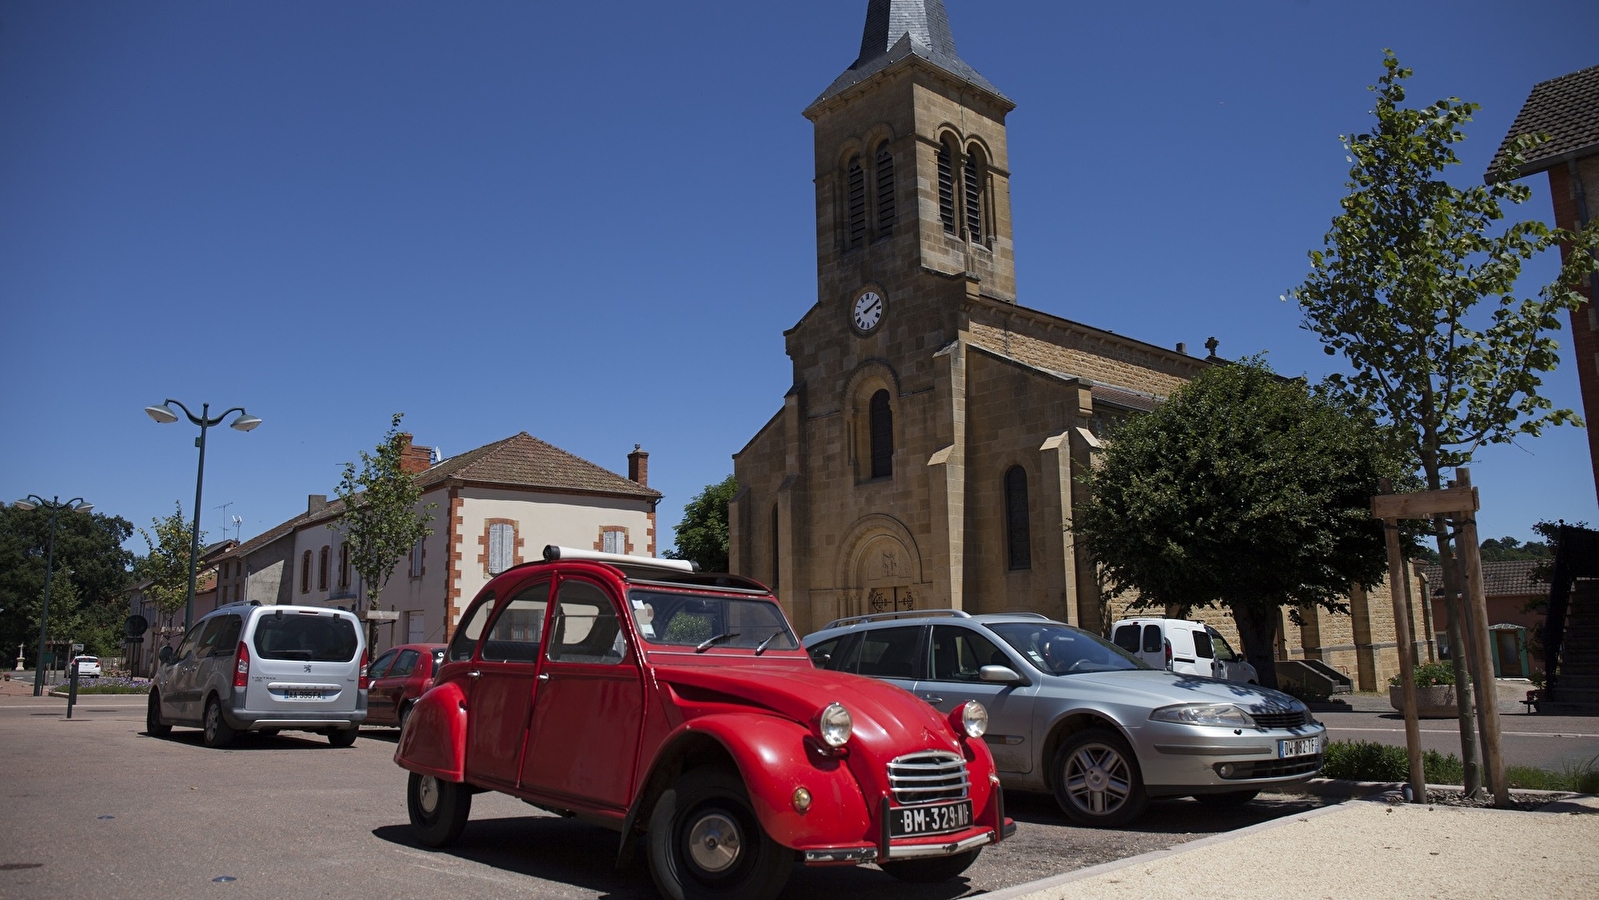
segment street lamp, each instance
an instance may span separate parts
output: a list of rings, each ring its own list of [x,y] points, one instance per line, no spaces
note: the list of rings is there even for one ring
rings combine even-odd
[[[36,666],[33,693],[36,697],[42,695],[48,616],[53,566],[53,552],[58,513],[63,509],[83,513],[92,512],[93,506],[79,497],[62,504],[57,496],[49,500],[31,494],[25,499],[16,501],[14,505],[19,509],[32,510],[41,507],[51,510],[47,551],[47,565],[42,610],[38,660]]]
[[[229,426],[234,429],[243,432],[249,432],[261,424],[262,419],[250,415],[241,407],[234,407],[215,417],[208,416],[209,404],[202,404],[202,414],[197,417],[180,402],[169,398],[165,400],[163,405],[146,407],[145,412],[158,424],[176,423],[179,417],[170,407],[175,404],[181,409],[191,422],[200,428],[200,435],[195,442],[199,452],[194,518],[191,535],[191,550],[184,625],[185,634],[192,624],[196,584],[200,516],[207,429],[222,423],[225,418],[235,412],[241,414]]]

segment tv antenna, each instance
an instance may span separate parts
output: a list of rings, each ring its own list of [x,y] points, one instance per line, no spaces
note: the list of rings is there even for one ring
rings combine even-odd
[[[231,522],[235,531],[235,542],[239,539],[242,523],[242,518],[236,515],[231,517]]]
[[[222,538],[225,540],[227,536],[226,533],[230,524],[226,518],[228,506],[229,508],[235,501],[229,501],[214,508],[214,509],[223,510],[225,519],[224,526],[222,530]]]

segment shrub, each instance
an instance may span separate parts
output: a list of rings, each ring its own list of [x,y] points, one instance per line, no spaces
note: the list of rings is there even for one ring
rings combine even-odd
[[[1409,760],[1406,748],[1365,741],[1333,741],[1324,750],[1322,775],[1326,777],[1359,781],[1400,782],[1409,780]],[[1427,782],[1437,784],[1459,784],[1463,779],[1463,765],[1458,757],[1452,754],[1445,756],[1429,749],[1423,753],[1424,778]]]
[[[1453,665],[1448,662],[1431,662],[1415,666],[1413,670],[1413,681],[1417,687],[1426,687],[1455,684]],[[1401,682],[1400,676],[1394,676],[1389,679],[1390,686],[1399,686]]]

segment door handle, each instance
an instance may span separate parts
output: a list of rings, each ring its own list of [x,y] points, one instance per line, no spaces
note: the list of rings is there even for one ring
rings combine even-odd
[[[929,694],[925,694],[922,699],[931,704],[936,705],[943,702],[943,698],[941,697]]]
[[[473,679],[477,679],[482,675],[481,671],[472,671],[467,673],[468,677]]]
[[[548,682],[550,679],[550,675],[547,673],[540,673],[537,677],[538,682]]]

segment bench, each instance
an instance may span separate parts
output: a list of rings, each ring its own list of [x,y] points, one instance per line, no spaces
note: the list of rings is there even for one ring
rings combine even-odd
[[[1520,701],[1526,708],[1526,713],[1531,714],[1537,711],[1538,704],[1542,698],[1542,689],[1534,689],[1528,691],[1524,700]]]

